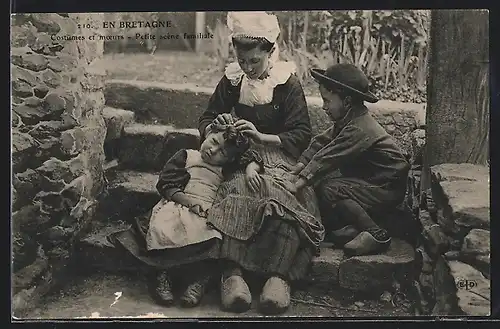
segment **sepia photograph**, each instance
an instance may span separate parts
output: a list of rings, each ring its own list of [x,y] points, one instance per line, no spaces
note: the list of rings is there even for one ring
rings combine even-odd
[[[490,251],[490,119],[489,10],[404,10],[248,11],[59,13],[17,13],[11,15],[10,75],[11,89],[11,316],[12,320],[143,319],[317,318],[322,319],[394,318],[422,316],[478,317],[491,316]]]

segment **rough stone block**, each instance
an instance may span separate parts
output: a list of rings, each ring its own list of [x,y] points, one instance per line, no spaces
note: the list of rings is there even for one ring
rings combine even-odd
[[[51,137],[59,137],[62,131],[73,128],[73,125],[65,122],[59,121],[41,121],[32,128],[29,132],[30,135],[38,139],[41,139]]]
[[[96,111],[101,112],[104,107],[105,101],[103,92],[99,91],[92,91],[94,92],[89,92],[85,93],[81,100],[80,104],[82,114],[95,113]]]
[[[419,282],[423,293],[425,298],[428,303],[433,305],[435,301],[435,300],[434,278],[432,273],[420,273],[419,278]]]
[[[429,253],[431,257],[435,258],[445,252],[449,249],[449,241],[446,235],[443,231],[440,225],[436,223],[432,220],[428,211],[421,209],[419,213],[419,218],[422,224],[422,233],[423,243],[426,249]]]
[[[12,81],[12,93],[13,95],[18,97],[23,98],[29,97],[33,95],[33,88],[27,83],[23,81],[19,80],[16,80]]]
[[[124,127],[130,123],[134,122],[134,112],[108,107],[103,108],[103,116],[106,123],[107,130],[106,137],[106,141],[114,140],[120,138]]]
[[[86,269],[90,271],[97,269],[113,273],[127,271],[136,272],[140,265],[138,261],[127,253],[117,248],[107,240],[108,235],[121,230],[125,229],[130,226],[123,223],[114,222],[95,231],[79,240],[76,245],[76,253],[75,255],[77,264],[86,264]]]
[[[106,132],[104,121],[104,119],[102,120],[90,122],[87,125],[64,131],[61,135],[62,150],[65,154],[74,156],[84,151],[91,149],[96,151],[103,146]]]
[[[31,86],[35,86],[36,84],[40,82],[40,80],[38,76],[35,72],[22,68],[16,65],[11,65],[11,75],[13,80],[16,80],[23,81],[27,83]]]
[[[393,239],[389,250],[382,254],[365,256],[357,256],[346,259],[340,263],[339,274],[339,282],[341,287],[359,291],[378,291],[391,290],[393,286],[394,282],[406,282],[412,279],[414,270],[415,252],[413,248],[407,243],[401,240]]]
[[[15,25],[13,21],[11,28],[11,47],[23,47],[33,45],[35,42],[37,37],[36,34],[37,30],[30,22],[20,25]]]
[[[13,232],[12,237],[12,267],[14,273],[34,262],[36,258],[37,249],[37,245],[33,237],[28,234],[24,232]]]
[[[70,182],[75,178],[75,174],[72,171],[68,162],[62,161],[56,158],[51,158],[43,163],[43,165],[37,168],[36,171],[39,174],[53,181],[60,181],[62,180],[64,184],[68,184]]]
[[[460,254],[460,260],[473,266],[480,270],[488,279],[490,275],[490,232],[485,230],[477,229],[472,229],[469,233],[464,239],[462,247]]]
[[[30,288],[24,289],[13,295],[12,300],[12,315],[18,318],[22,318],[26,316],[28,311],[34,307],[39,302],[41,297],[49,292],[54,285],[51,271],[46,271]]]
[[[49,120],[58,120],[68,105],[64,97],[58,93],[54,92],[49,92],[43,100],[43,109],[46,115],[43,117]]]
[[[440,182],[445,181],[451,182],[454,181],[476,181],[489,182],[490,173],[488,167],[474,164],[463,163],[461,164],[444,164],[436,165],[431,167],[431,172],[433,180]]]
[[[13,108],[13,112],[18,115],[20,119],[24,124],[28,125],[32,125],[36,124],[42,120],[46,115],[40,108],[36,108],[29,106],[24,105],[20,105],[18,106],[14,106]]]
[[[94,92],[103,90],[105,86],[106,74],[106,70],[97,66],[88,66],[84,72],[83,76],[80,77],[82,81],[80,81],[82,88],[86,91],[90,91]]]
[[[54,72],[53,70],[47,69],[40,73],[41,80],[48,86],[52,88],[56,88],[60,86],[62,82],[62,76],[58,73]],[[48,60],[47,62],[47,67],[48,65]]]
[[[49,267],[48,260],[41,246],[39,246],[36,260],[31,264],[25,267],[13,274],[12,284],[13,286],[13,293],[15,294],[19,292],[20,290],[28,288],[40,278]]]
[[[161,170],[167,160],[176,152],[182,148],[192,148],[197,149],[199,145],[199,135],[197,130],[193,129],[175,129],[171,126],[151,125],[139,124],[135,123],[125,127],[120,142],[118,156],[119,164],[126,168],[137,170]]]
[[[24,134],[13,128],[12,133],[12,164],[14,172],[20,172],[26,170],[30,165],[30,161],[36,152],[37,150],[37,145],[33,138],[29,134]]]
[[[50,90],[48,86],[43,83],[39,83],[41,84],[37,84],[34,88],[34,93],[37,98],[43,98],[47,95]]]
[[[491,295],[491,291],[490,280],[486,279],[480,272],[469,265],[456,261],[450,261],[448,264],[452,276],[457,287],[455,295],[457,300],[457,311],[461,314],[472,316],[489,316],[491,313],[490,305]]]
[[[421,264],[420,268],[421,268],[422,273],[427,274],[429,274],[433,272],[434,262],[432,258],[428,254],[423,246],[419,246],[416,250],[419,256],[418,259]]]
[[[13,186],[16,190],[17,195],[17,199],[15,203],[13,203],[13,210],[17,210],[18,208],[31,203],[35,195],[41,190],[42,186],[42,182],[41,178],[37,172],[31,169],[27,169],[27,170],[21,173],[14,175],[12,183]]]
[[[99,205],[98,211],[100,215],[105,221],[109,221],[130,219],[149,210],[160,200],[160,196],[156,190],[156,185],[158,178],[157,174],[129,171],[116,171],[112,170],[107,173],[109,184],[107,191],[107,195],[103,198]]]
[[[46,32],[52,34],[56,34],[62,29],[58,23],[60,19],[58,14],[52,13],[35,13],[30,15],[30,20],[35,27],[36,27],[39,32]]]
[[[485,181],[471,181],[458,180],[454,181],[444,181],[439,183],[440,190],[442,191],[435,202],[443,209],[443,216],[438,217],[444,230],[448,232],[456,232],[461,228],[471,229],[474,228],[489,229],[490,225],[490,202],[489,183]]]
[[[39,202],[34,204],[27,205],[12,213],[12,218],[11,220],[13,231],[18,232],[23,232],[34,236],[39,231],[46,229],[50,227],[54,224],[57,219],[50,216],[50,214],[42,213]]]
[[[341,261],[344,259],[344,255],[343,250],[339,249],[335,249],[323,247],[320,250],[320,255],[314,258],[313,259],[311,271],[309,275],[307,276],[306,281],[310,282],[311,284],[324,286],[327,288],[338,285],[339,275],[339,269]]]
[[[48,66],[48,61],[43,55],[37,54],[32,52],[30,48],[26,47],[20,48],[12,48],[11,57],[11,61],[12,63],[21,67],[35,72],[39,72],[45,70]]]
[[[42,32],[37,35],[35,42],[30,45],[30,48],[35,52],[39,54],[48,55],[52,55],[55,53],[54,50],[54,45],[55,41],[52,40],[51,36],[47,33]]]

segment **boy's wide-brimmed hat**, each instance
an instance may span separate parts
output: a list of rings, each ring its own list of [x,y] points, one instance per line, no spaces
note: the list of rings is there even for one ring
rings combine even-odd
[[[338,64],[330,67],[326,70],[316,69],[311,69],[311,74],[315,80],[329,90],[334,92],[343,91],[358,97],[368,102],[373,103],[378,102],[378,98],[369,91],[369,81],[365,74],[357,67],[351,64]]]

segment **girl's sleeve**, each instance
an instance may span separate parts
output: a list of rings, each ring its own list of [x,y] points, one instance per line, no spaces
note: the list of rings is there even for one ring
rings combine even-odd
[[[295,75],[291,75],[288,81],[283,86],[284,92],[287,93],[284,102],[285,117],[284,118],[284,132],[279,134],[282,146],[286,151],[296,159],[300,156],[303,151],[308,147],[312,136],[312,132],[309,114],[303,89],[298,79]]]
[[[182,192],[190,179],[190,175],[184,166],[186,165],[187,153],[185,149],[181,149],[176,153],[167,161],[159,175],[158,181],[156,185],[157,190],[161,196],[165,198],[170,200],[173,195],[178,192]]]
[[[234,92],[234,88],[229,80],[226,76],[224,76],[219,82],[214,92],[211,96],[209,100],[207,109],[203,113],[199,118],[199,122],[198,129],[200,133],[201,143],[205,137],[205,132],[207,127],[219,114],[223,113],[227,113],[231,112],[235,95]]]

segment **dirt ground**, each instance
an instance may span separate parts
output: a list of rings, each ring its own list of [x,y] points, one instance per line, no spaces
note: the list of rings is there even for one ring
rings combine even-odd
[[[219,310],[219,298],[216,290],[212,290],[206,297],[200,306],[192,309],[185,309],[175,306],[167,308],[156,304],[150,297],[145,280],[137,275],[118,275],[97,273],[87,277],[77,277],[63,290],[46,296],[41,302],[40,307],[34,310],[28,315],[28,319],[43,319],[106,318],[158,318],[169,319],[180,318],[184,319],[195,318],[260,317],[257,307],[258,301],[256,296],[251,310],[245,313],[237,315]],[[364,317],[375,318],[379,317],[410,316],[411,313],[407,304],[395,305],[389,301],[381,299],[366,300],[349,293],[338,291],[333,291],[324,296],[319,292],[310,291],[306,292],[297,291],[293,294],[290,309],[280,317],[310,317],[314,318],[335,317],[347,318],[352,317]]]

